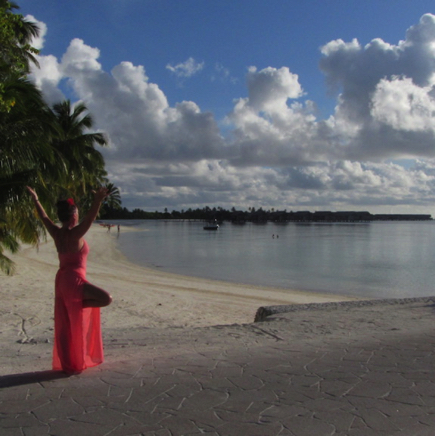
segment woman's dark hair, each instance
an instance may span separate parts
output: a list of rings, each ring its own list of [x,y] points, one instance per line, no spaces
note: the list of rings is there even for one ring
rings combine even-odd
[[[62,222],[68,222],[73,214],[74,214],[77,208],[72,199],[67,199],[69,200],[60,200],[56,203],[58,219]]]

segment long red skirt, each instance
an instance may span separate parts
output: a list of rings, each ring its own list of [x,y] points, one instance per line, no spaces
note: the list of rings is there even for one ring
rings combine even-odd
[[[77,253],[60,254],[61,267],[56,276],[55,287],[55,332],[52,367],[55,370],[62,370],[68,373],[78,373],[89,367],[96,366],[103,362],[104,357],[100,318],[100,308],[83,308],[83,286],[86,282],[86,258],[88,249],[87,244],[82,251]]]

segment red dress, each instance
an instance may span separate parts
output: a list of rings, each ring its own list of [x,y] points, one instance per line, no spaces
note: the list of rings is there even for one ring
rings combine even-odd
[[[55,285],[55,334],[52,366],[54,370],[62,370],[68,373],[75,373],[80,372],[89,367],[95,366],[103,362],[103,349],[100,319],[100,308],[83,308],[83,286],[86,282],[86,263],[89,250],[89,245],[85,241],[81,251],[74,253],[59,253],[60,266],[56,276]]]

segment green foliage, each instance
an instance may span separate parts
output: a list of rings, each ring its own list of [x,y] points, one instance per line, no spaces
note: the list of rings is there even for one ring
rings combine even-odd
[[[40,52],[29,44],[32,38],[38,35],[39,29],[35,24],[25,20],[22,15],[12,13],[14,9],[18,9],[18,6],[14,3],[3,0],[0,0],[0,112],[8,112],[16,105],[16,100],[13,95],[8,94],[5,84],[5,77],[13,73],[21,77],[29,72],[29,66],[30,62],[37,64],[34,55]]]
[[[102,133],[90,133],[88,129],[92,128],[93,121],[84,104],[80,103],[73,108],[71,102],[67,100],[54,106],[51,112],[48,128],[50,132],[52,151],[55,157],[54,164],[50,166],[49,172],[53,179],[51,185],[56,184],[59,197],[72,196],[78,201],[84,196],[84,204],[88,204],[86,200],[93,188],[106,182],[106,174],[103,155],[95,147],[95,143],[103,147],[108,143]]]
[[[7,223],[4,219],[0,219],[0,242],[1,240],[0,249],[0,270],[6,271],[6,274],[12,274],[15,270],[15,266],[13,262],[8,258],[4,254],[4,250],[6,249],[13,253],[17,253],[19,246],[16,240],[10,233],[8,229]]]
[[[132,220],[149,219],[158,220],[162,219],[207,221],[211,222],[215,220],[219,222],[229,221],[236,224],[243,224],[247,222],[251,222],[257,224],[265,224],[268,222],[272,222],[284,224],[290,222],[327,222],[331,223],[344,222],[398,221],[421,221],[432,220],[431,215],[425,214],[373,214],[363,211],[329,212],[331,211],[314,212],[304,211],[296,212],[284,210],[264,210],[260,207],[257,211],[254,207],[250,207],[248,211],[238,210],[233,206],[230,210],[226,210],[221,207],[215,207],[211,208],[206,206],[203,208],[191,209],[179,211],[166,212],[149,212],[138,209],[131,211],[125,208],[116,210],[108,209],[105,218],[108,219],[127,219]]]
[[[105,186],[110,194],[106,200],[105,205],[106,203],[108,207],[112,209],[117,209],[117,210],[121,209],[121,196],[118,188],[112,183],[106,182]]]
[[[48,107],[39,91],[27,78],[30,62],[37,63],[33,56],[38,51],[29,46],[31,39],[39,34],[38,27],[33,23],[28,22],[20,15],[11,12],[19,6],[8,1],[0,0],[0,220],[0,270],[11,275],[14,270],[13,262],[5,256],[5,251],[16,252],[20,242],[36,244],[45,236],[45,230],[36,215],[33,203],[25,188],[28,185],[33,187],[38,194],[41,203],[50,217],[56,219],[54,205],[59,198],[73,197],[78,205],[83,204],[85,214],[92,197],[92,189],[108,182],[103,156],[94,146],[99,145],[104,146],[107,142],[103,134],[90,132],[93,122],[84,104],[80,103],[73,107],[69,101],[57,104],[52,108]],[[118,201],[115,196],[113,205]]]

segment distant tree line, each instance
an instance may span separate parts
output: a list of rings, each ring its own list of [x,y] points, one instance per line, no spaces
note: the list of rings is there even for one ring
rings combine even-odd
[[[431,215],[419,214],[372,214],[366,211],[342,211],[338,212],[326,211],[318,211],[314,212],[306,211],[292,211],[271,209],[269,210],[251,208],[247,210],[238,210],[234,207],[229,210],[218,207],[211,208],[207,206],[203,208],[191,209],[169,212],[167,208],[162,212],[157,211],[153,212],[149,212],[139,209],[135,209],[131,211],[125,208],[112,208],[107,204],[103,206],[105,219],[154,219],[177,220],[189,220],[214,221],[221,222],[228,221],[237,224],[242,224],[246,222],[262,223],[273,222],[283,223],[284,222],[364,222],[377,221],[428,220],[432,219]]]

